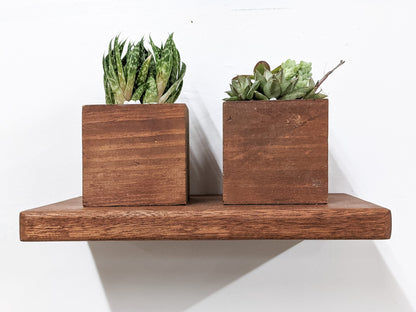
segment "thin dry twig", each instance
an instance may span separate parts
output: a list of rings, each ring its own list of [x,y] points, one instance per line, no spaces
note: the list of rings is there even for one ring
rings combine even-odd
[[[345,63],[344,59],[343,61],[342,59],[339,64],[334,68],[330,71],[325,74],[323,78],[316,83],[315,88],[315,89],[319,89],[317,88],[327,79],[329,75],[333,73],[336,69]]]

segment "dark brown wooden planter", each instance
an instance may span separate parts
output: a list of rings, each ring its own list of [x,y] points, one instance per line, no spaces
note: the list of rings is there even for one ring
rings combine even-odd
[[[223,106],[223,199],[225,204],[315,204],[328,202],[328,99],[318,100],[262,101],[237,101],[225,102]]]
[[[124,105],[88,105],[83,107],[82,120],[83,166],[83,206],[123,206],[146,205],[173,205],[186,204],[188,200],[188,110],[185,104],[128,104]]]

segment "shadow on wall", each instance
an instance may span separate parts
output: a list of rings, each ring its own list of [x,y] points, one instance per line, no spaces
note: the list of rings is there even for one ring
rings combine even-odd
[[[182,311],[195,304],[259,266],[282,253],[296,244],[300,241],[147,241],[141,242],[89,242],[90,247],[112,312],[141,311]]]
[[[300,244],[266,263],[254,271],[241,278],[238,283],[232,284],[194,306],[188,310],[193,312],[206,311],[291,311],[301,312],[306,311],[349,312],[353,311],[364,312],[374,311],[381,312],[409,312],[413,311],[408,299],[387,266],[373,241],[304,241]]]
[[[212,145],[217,146],[222,146],[222,140],[219,133],[215,129],[214,123],[204,105],[201,105],[196,108],[190,108],[190,170],[190,194],[222,194],[222,172],[216,158],[215,157]],[[204,129],[210,129],[209,134],[206,133]],[[193,97],[199,97],[196,93]]]
[[[303,241],[276,241],[255,240],[251,241],[176,241],[88,242],[112,312],[147,311],[183,311],[192,307],[191,311],[219,311],[227,307],[232,311],[245,311],[268,310],[278,307],[283,311],[413,311],[406,297],[372,241]],[[211,185],[215,190],[221,182],[218,165],[210,149],[206,136],[195,117],[193,123],[194,140],[205,157],[192,157],[193,183],[200,183],[200,189],[207,190]],[[331,153],[329,159],[331,191],[353,193],[352,187]]]
[[[338,163],[333,154],[329,151],[328,160],[329,192],[332,193],[345,193],[353,195],[354,193],[353,189],[345,174]]]
[[[151,241],[147,242],[89,242],[90,247],[112,312],[147,311],[183,311],[187,309],[194,311],[248,311],[267,310],[277,306],[284,311],[369,311],[388,312],[395,311],[406,312],[414,311],[409,302],[372,241],[303,241],[300,245],[298,241]]]

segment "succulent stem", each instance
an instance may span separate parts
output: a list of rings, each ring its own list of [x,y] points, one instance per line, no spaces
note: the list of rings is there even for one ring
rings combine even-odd
[[[325,74],[323,78],[316,83],[315,88],[315,89],[319,89],[317,88],[327,79],[329,75],[333,73],[336,69],[345,63],[344,59],[343,61],[342,59],[337,66],[336,66],[331,70]]]

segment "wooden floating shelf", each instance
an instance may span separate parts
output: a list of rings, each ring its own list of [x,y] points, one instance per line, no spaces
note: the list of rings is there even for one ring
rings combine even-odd
[[[329,203],[325,205],[223,205],[222,196],[191,196],[189,205],[183,206],[102,207],[83,207],[81,197],[34,209],[24,211],[20,213],[20,240],[25,241],[79,241],[102,240],[206,240],[257,239],[389,239],[391,234],[391,214],[390,210],[345,194],[329,194]]]

